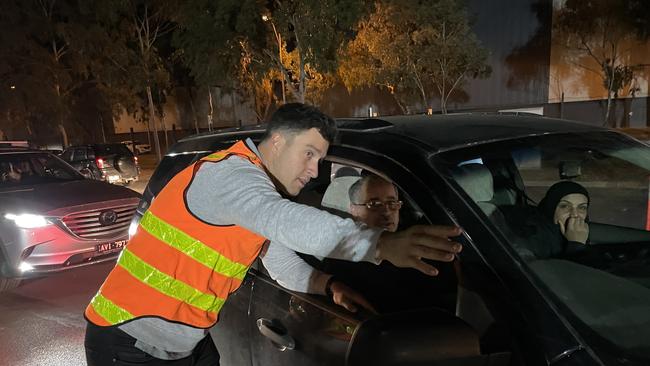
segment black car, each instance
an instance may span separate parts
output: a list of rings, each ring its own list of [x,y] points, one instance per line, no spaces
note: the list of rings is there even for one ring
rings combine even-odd
[[[138,159],[128,147],[122,143],[109,143],[105,144],[92,144],[67,147],[60,156],[85,176],[93,179],[105,181],[111,183],[118,183],[126,185],[138,180],[140,171]]]
[[[229,298],[212,333],[225,365],[650,365],[650,234],[648,230],[648,179],[650,175],[650,148],[624,134],[596,127],[549,118],[515,115],[412,116],[339,120],[340,141],[332,145],[316,179],[312,180],[295,200],[320,207],[337,169],[346,166],[370,171],[392,180],[398,186],[403,204],[400,221],[403,227],[418,223],[455,224],[465,228],[459,239],[465,245],[454,264],[438,264],[442,277],[428,278],[410,269],[393,268],[377,272],[366,264],[346,263],[336,274],[370,298],[392,304],[374,303],[383,310],[379,315],[349,312],[333,304],[329,298],[290,291],[270,279],[260,261],[250,271],[239,290]],[[518,250],[513,226],[524,212],[534,208],[548,187],[557,181],[568,179],[579,182],[590,191],[589,242],[580,256],[529,259]],[[263,125],[246,129],[225,130],[185,138],[172,147],[154,173],[144,193],[134,221],[142,215],[151,201],[174,174],[203,156],[247,137],[258,142],[263,132]],[[304,255],[305,259],[317,267],[324,263]]]

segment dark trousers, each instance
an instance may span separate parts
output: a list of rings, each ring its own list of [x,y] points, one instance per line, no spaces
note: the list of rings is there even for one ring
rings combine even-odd
[[[109,327],[100,327],[88,322],[85,337],[85,347],[87,366],[128,365],[154,365],[177,366],[219,366],[219,354],[209,333],[201,342],[199,342],[190,356],[176,360],[164,360],[156,358],[133,346],[137,340],[115,326]]]

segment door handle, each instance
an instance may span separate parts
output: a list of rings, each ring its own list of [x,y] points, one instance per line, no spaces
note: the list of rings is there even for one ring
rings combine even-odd
[[[264,318],[260,318],[256,322],[258,329],[262,335],[270,339],[279,351],[291,350],[295,350],[295,342],[293,338],[289,335],[287,331],[279,322],[272,320]]]

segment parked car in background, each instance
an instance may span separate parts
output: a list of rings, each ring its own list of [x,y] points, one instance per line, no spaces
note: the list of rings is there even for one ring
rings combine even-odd
[[[650,167],[650,147],[622,134],[605,129],[560,120],[528,116],[468,115],[412,116],[349,120],[339,120],[340,140],[332,145],[318,173],[295,200],[320,208],[336,175],[335,170],[344,167],[373,172],[395,182],[403,202],[399,221],[403,228],[417,223],[454,224],[463,227],[463,250],[453,265],[438,263],[442,277],[424,277],[410,269],[393,268],[379,281],[367,264],[349,263],[336,273],[339,280],[349,283],[368,297],[377,298],[376,308],[387,308],[382,301],[390,302],[393,310],[374,315],[363,312],[349,313],[326,297],[289,291],[270,278],[259,260],[251,269],[238,290],[227,300],[212,334],[220,352],[222,364],[287,365],[594,365],[650,365],[650,232],[646,229]],[[580,255],[531,259],[521,254],[510,226],[518,220],[518,212],[533,209],[548,187],[560,179],[572,179],[584,185],[590,191],[589,244]],[[209,153],[230,146],[235,140],[249,138],[258,143],[263,133],[263,125],[242,129],[223,130],[185,138],[173,146],[158,166],[144,192],[133,222],[134,227],[153,199],[176,173]],[[323,264],[317,258],[303,257],[315,265]],[[454,286],[440,286],[449,279]]]
[[[118,183],[126,185],[138,180],[140,171],[137,157],[122,143],[109,143],[105,144],[94,144],[71,146],[65,149],[61,155],[62,158],[85,176],[93,179],[106,181],[110,183]]]
[[[140,198],[138,193],[129,189],[86,178],[64,161],[50,153],[30,149],[0,148],[0,291],[16,286],[22,278],[42,275],[115,259],[128,239],[128,228]]]
[[[150,152],[151,150],[151,146],[150,144],[140,143],[139,141],[126,140],[120,142],[124,144],[135,154],[139,154],[138,155]]]

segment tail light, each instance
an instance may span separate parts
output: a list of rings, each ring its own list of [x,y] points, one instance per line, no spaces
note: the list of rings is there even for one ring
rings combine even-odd
[[[103,169],[104,167],[104,160],[101,158],[96,158],[95,162],[97,166],[99,169]]]
[[[134,161],[137,166],[138,163],[138,157],[136,156],[134,156]]]

